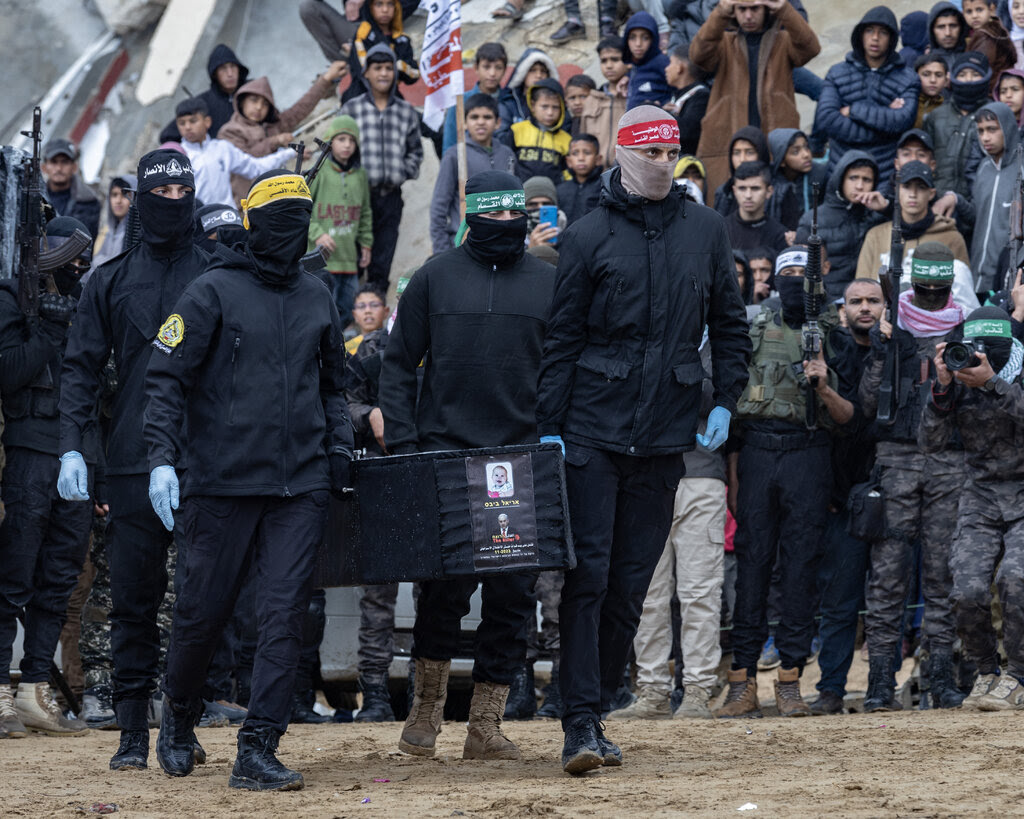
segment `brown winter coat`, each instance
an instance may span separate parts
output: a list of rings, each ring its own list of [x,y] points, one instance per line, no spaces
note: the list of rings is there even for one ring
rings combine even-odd
[[[606,168],[611,168],[615,163],[615,149],[617,141],[618,121],[626,111],[626,97],[594,89],[585,100],[583,111],[579,118],[579,132],[593,135],[599,142],[601,163]]]
[[[867,233],[860,252],[855,277],[877,279],[883,254],[889,254],[891,243],[892,221],[872,227]],[[956,228],[956,223],[952,218],[938,215],[924,233],[918,238],[905,240],[905,250],[915,249],[922,241],[934,241],[945,245],[953,254],[955,258],[969,267],[970,263],[969,255],[965,241]]]
[[[1017,59],[1017,54],[1014,44],[1006,30],[998,20],[993,18],[983,26],[973,30],[968,38],[966,47],[968,51],[977,51],[981,53],[988,59],[992,72],[992,78],[990,86],[990,92],[995,91],[1000,74],[1005,70],[1014,67]]]
[[[271,138],[279,134],[291,132],[301,121],[311,113],[320,100],[330,95],[333,85],[319,76],[308,91],[292,107],[278,112],[268,78],[264,76],[248,82],[239,88],[233,99],[234,113],[229,121],[218,131],[217,138],[227,140],[237,147],[255,157],[265,156],[277,149]],[[271,104],[265,121],[259,124],[243,116],[241,112],[241,99],[248,94],[255,94],[265,97]],[[251,180],[232,173],[232,192],[237,202],[247,195]]]
[[[690,59],[704,70],[716,74],[704,119],[697,154],[707,168],[707,189],[712,192],[729,177],[729,168],[727,152],[731,137],[740,128],[748,125],[749,68],[746,44],[736,27],[735,18],[717,6],[691,42]],[[813,30],[788,1],[772,19],[760,42],[757,97],[762,131],[766,133],[778,128],[800,128],[800,120],[795,101],[792,71],[815,57],[820,51],[819,42]]]

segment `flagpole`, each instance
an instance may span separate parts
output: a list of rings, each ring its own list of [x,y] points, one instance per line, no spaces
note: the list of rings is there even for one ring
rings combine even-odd
[[[460,211],[460,219],[465,219],[465,188],[467,176],[467,165],[465,135],[465,122],[464,99],[463,93],[458,93],[456,97],[457,154],[457,164],[459,183]]]

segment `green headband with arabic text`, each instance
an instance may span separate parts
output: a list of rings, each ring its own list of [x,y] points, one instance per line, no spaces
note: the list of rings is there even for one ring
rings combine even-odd
[[[465,198],[467,215],[472,214],[496,211],[513,210],[526,211],[526,200],[524,190],[517,190],[495,191],[467,194]],[[460,246],[468,228],[467,222],[464,218],[461,223],[454,242],[455,247]]]
[[[965,322],[963,334],[965,338],[971,339],[976,338],[1012,338],[1010,321],[998,319],[977,319]]]

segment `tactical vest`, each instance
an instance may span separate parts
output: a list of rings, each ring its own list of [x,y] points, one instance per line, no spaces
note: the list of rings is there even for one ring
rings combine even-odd
[[[764,310],[755,317],[750,332],[752,351],[748,383],[738,403],[738,413],[740,417],[779,420],[803,427],[806,421],[806,402],[808,382],[803,370],[803,356],[801,331],[787,326],[778,311]],[[830,339],[831,331],[840,323],[834,304],[819,319],[826,361],[834,355]],[[833,429],[837,426],[818,397],[817,428]],[[838,383],[837,376],[830,369],[828,378],[829,386],[835,390]]]
[[[29,416],[42,419],[55,419],[58,415],[59,390],[57,388],[60,370],[59,361],[55,367],[52,360],[32,383],[5,396],[3,411],[9,420],[19,420]],[[56,370],[56,379],[53,375]]]

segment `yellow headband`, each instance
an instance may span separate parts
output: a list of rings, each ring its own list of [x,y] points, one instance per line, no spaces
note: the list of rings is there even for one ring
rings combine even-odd
[[[268,204],[284,200],[295,199],[311,202],[311,195],[303,176],[296,174],[283,174],[267,178],[256,184],[250,189],[248,197],[241,200],[244,227],[248,230],[250,226],[248,216],[249,211],[257,209]]]

